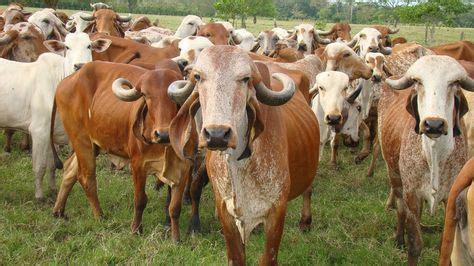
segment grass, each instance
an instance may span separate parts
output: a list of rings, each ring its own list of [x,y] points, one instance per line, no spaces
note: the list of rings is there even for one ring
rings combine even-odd
[[[202,234],[190,236],[186,233],[190,214],[190,206],[183,207],[181,219],[182,242],[176,246],[170,239],[168,230],[164,226],[164,214],[165,190],[155,191],[150,180],[147,188],[149,203],[144,214],[144,234],[139,236],[129,234],[133,208],[133,187],[129,173],[125,171],[115,172],[109,171],[104,157],[99,157],[98,168],[99,196],[106,218],[102,220],[94,220],[85,195],[78,183],[73,189],[66,210],[69,220],[52,218],[52,204],[37,204],[34,200],[34,189],[30,155],[15,148],[10,155],[0,155],[0,243],[0,265],[27,264],[112,264],[222,265],[226,263],[225,245],[218,220],[214,216],[214,204],[210,186],[206,186],[202,201]],[[395,223],[395,212],[384,210],[384,203],[388,193],[388,185],[384,163],[379,159],[375,177],[369,178],[365,177],[368,161],[356,166],[352,160],[353,155],[344,147],[339,156],[340,170],[334,171],[328,167],[328,151],[322,162],[314,183],[314,191],[312,203],[313,223],[311,232],[301,233],[297,227],[302,199],[296,199],[289,204],[278,261],[283,265],[399,265],[407,262],[406,251],[395,248],[391,237]],[[421,258],[420,265],[435,265],[437,260],[440,233],[422,233],[425,245]],[[263,249],[264,237],[262,228],[258,228],[251,236],[247,249],[247,263],[255,266]],[[423,216],[423,223],[442,225],[442,211],[431,218],[426,212]],[[0,143],[4,143],[0,136]]]

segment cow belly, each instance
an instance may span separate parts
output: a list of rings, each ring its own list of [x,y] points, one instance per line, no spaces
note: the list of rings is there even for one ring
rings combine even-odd
[[[29,103],[30,98],[25,95],[21,91],[10,88],[0,88],[0,128],[10,128],[19,129],[27,131],[31,121],[31,107]]]

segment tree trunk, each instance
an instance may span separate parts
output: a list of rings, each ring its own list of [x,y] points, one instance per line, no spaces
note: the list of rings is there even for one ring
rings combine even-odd
[[[428,30],[429,26],[427,23],[425,26],[425,36],[424,40],[425,44],[428,44]]]
[[[45,5],[49,8],[57,9],[55,8],[57,8],[58,0],[44,0]]]
[[[436,26],[434,23],[432,26],[431,24],[430,33],[430,46],[434,44],[435,40],[435,32]]]
[[[353,10],[353,0],[349,0],[348,2],[349,6],[348,21],[350,23],[352,22]]]
[[[253,17],[253,24],[257,24],[257,17],[255,14]]]
[[[246,17],[243,15],[241,15],[241,28],[246,28],[246,21],[245,23]]]
[[[275,28],[277,27],[277,22],[275,17],[273,20],[274,29]]]

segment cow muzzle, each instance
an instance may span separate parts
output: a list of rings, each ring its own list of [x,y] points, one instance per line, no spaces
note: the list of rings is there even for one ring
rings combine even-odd
[[[155,142],[161,144],[168,144],[170,143],[169,132],[165,130],[157,130],[154,132],[155,136]]]
[[[377,46],[370,46],[369,48],[369,52],[373,52],[374,53],[379,52],[379,47]]]
[[[299,43],[297,47],[298,52],[299,51],[306,52],[308,48],[306,44],[304,43]]]
[[[432,139],[438,138],[442,135],[447,135],[447,123],[448,122],[443,119],[437,118],[427,118],[421,122],[421,132],[427,136]]]
[[[377,74],[373,74],[371,79],[374,83],[378,83],[382,81],[382,76]]]
[[[231,128],[227,126],[215,126],[211,127],[207,127],[203,129],[203,137],[207,148],[211,150],[217,150],[224,151],[230,147],[235,149],[235,144],[233,133]]]
[[[333,126],[340,125],[342,122],[342,115],[340,114],[329,114],[325,116],[325,121],[328,125]]]

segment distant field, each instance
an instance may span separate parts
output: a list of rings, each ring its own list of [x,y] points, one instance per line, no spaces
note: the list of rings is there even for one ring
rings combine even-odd
[[[224,265],[226,261],[225,245],[219,222],[214,216],[214,204],[210,186],[206,187],[202,200],[201,215],[203,233],[193,236],[186,234],[190,211],[189,206],[184,206],[181,217],[182,242],[176,246],[170,239],[168,230],[163,226],[164,220],[163,208],[166,196],[165,190],[155,191],[150,181],[147,187],[149,202],[144,214],[144,234],[140,236],[131,235],[129,230],[133,209],[133,189],[130,175],[127,171],[109,172],[105,159],[101,156],[98,161],[97,174],[99,185],[99,196],[106,218],[102,220],[94,220],[87,200],[79,184],[75,186],[68,201],[66,212],[70,219],[66,220],[52,218],[52,204],[37,204],[34,200],[34,187],[30,155],[15,148],[9,156],[0,152],[0,265],[47,264],[103,264],[206,265]],[[407,262],[406,250],[395,249],[392,238],[396,216],[394,212],[384,210],[384,205],[389,189],[384,162],[379,158],[375,177],[366,178],[367,160],[360,165],[353,164],[353,155],[342,146],[339,158],[341,168],[335,172],[328,167],[329,151],[326,151],[313,186],[314,190],[312,202],[313,226],[309,233],[301,233],[297,227],[302,199],[296,199],[289,204],[279,256],[280,265],[401,265]],[[424,247],[419,265],[437,265],[438,247],[441,232],[431,233],[423,233]],[[264,236],[260,227],[253,233],[247,246],[247,263],[255,266],[263,249]],[[465,39],[474,41],[474,29],[448,28],[437,28],[437,44],[458,40],[461,31],[465,31]],[[419,42],[423,42],[424,28],[419,26],[401,26],[400,36]],[[148,16],[153,20],[158,17],[162,26],[176,29],[182,17],[170,16]],[[431,217],[425,212],[421,221],[426,225],[442,225],[443,211],[441,207],[435,216]],[[253,33],[273,27],[273,20],[259,19],[257,26],[249,20],[247,24]],[[303,21],[278,21],[279,26],[289,29]],[[352,25],[353,34],[366,25]],[[0,148],[4,143],[4,138],[0,133]]]
[[[462,28],[438,27],[436,30],[435,41],[434,45],[456,41],[460,39],[461,32],[464,32],[464,40],[474,41],[474,28]],[[425,31],[424,26],[420,26],[400,25],[400,33],[392,35],[395,37],[403,36],[410,41],[415,41],[424,45],[424,37]],[[158,18],[161,26],[175,30],[179,25],[183,17],[178,16],[156,15],[144,14],[132,14],[133,17],[138,17],[142,15],[148,16],[153,21]],[[253,24],[252,19],[248,19],[246,22],[248,30],[257,35],[260,31],[273,28],[273,19],[263,18],[258,18],[257,24]],[[312,24],[316,22],[315,20],[291,20],[287,21],[277,21],[278,26],[287,29],[291,29],[295,26],[303,22]],[[369,26],[370,25],[355,24],[351,24],[352,29],[351,33],[353,35],[360,31],[363,27]],[[78,10],[62,10],[69,14],[72,14]],[[328,23],[324,30],[328,29],[334,24]],[[236,21],[237,29],[240,25],[240,19]],[[210,21],[212,18],[204,18],[205,21]],[[37,10],[37,8],[26,8],[29,10]],[[0,8],[4,8],[4,6],[0,6]]]

